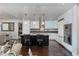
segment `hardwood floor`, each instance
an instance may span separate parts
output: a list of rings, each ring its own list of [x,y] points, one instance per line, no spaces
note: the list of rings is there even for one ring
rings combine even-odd
[[[70,53],[64,48],[55,41],[49,41],[49,47],[38,47],[40,48],[35,47],[31,48],[32,52],[33,55],[36,56],[71,56],[71,53]],[[21,55],[26,56],[28,56],[28,52],[29,48],[23,47],[22,47],[21,51]]]

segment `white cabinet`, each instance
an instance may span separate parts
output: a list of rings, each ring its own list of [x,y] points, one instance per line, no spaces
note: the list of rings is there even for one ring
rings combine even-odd
[[[30,32],[30,21],[28,19],[27,21],[23,21],[23,34],[29,34]]]
[[[36,20],[32,21],[29,22],[31,22],[30,25],[31,28],[39,28],[39,20],[34,21]]]
[[[64,20],[63,20],[59,22],[58,23],[58,40],[56,40],[60,43],[62,43],[64,40]]]
[[[56,40],[58,36],[58,34],[56,33],[49,33],[49,40]]]

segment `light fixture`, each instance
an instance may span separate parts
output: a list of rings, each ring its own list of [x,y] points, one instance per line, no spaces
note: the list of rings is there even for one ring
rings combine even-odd
[[[44,25],[45,23],[43,21],[41,25]]]

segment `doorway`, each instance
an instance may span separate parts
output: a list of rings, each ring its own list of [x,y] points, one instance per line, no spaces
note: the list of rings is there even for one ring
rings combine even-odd
[[[22,23],[18,23],[18,36],[20,40],[20,37],[22,33],[22,26],[23,24]]]

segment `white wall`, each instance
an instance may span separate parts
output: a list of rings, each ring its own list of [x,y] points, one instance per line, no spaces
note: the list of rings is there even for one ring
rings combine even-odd
[[[77,21],[75,21],[77,24],[77,32],[76,30],[77,36],[77,42],[76,40],[77,44],[77,52],[76,52],[79,57],[79,55],[79,4],[75,7],[78,7],[78,8],[76,8],[74,9],[78,11],[76,12],[74,12],[78,15],[74,17],[77,19]],[[77,17],[78,18],[76,18],[76,17]]]
[[[78,9],[76,4],[73,8],[73,22],[72,27],[73,25],[72,32],[73,32],[72,37],[73,41],[72,39],[72,54],[75,55],[79,55],[77,51],[78,47],[77,48],[77,43],[79,43],[77,40],[78,40],[77,35],[78,31],[77,33],[77,25],[78,27],[77,23],[78,21],[76,20],[78,20],[77,16],[78,16],[77,12],[78,13],[77,9]]]
[[[57,41],[63,45],[70,51],[72,52],[72,46],[64,42],[64,24],[67,24],[72,23],[72,19],[73,21],[72,16],[72,9],[69,10],[58,18],[58,20],[62,18],[64,18],[64,20],[59,22],[58,23],[58,33],[59,31],[58,36],[58,40]]]
[[[78,41],[77,43],[77,12],[78,14],[77,9],[77,5],[75,5],[75,6],[66,12],[62,15],[57,18],[59,19],[64,18],[64,20],[59,22],[58,23],[58,28],[59,34],[58,32],[58,37],[57,41],[70,51],[72,52],[72,55],[78,55],[77,50],[78,50],[77,45]],[[70,45],[64,42],[64,31],[62,30],[64,30],[63,26],[64,28],[64,24],[70,24],[68,23],[72,23],[72,45]]]
[[[13,20],[9,19],[11,20],[5,20],[1,19],[3,20],[0,19],[0,33],[9,33],[13,40],[14,39],[18,39],[18,22],[22,22],[20,19],[19,21],[16,19],[11,19]],[[1,23],[4,22],[14,22],[14,27],[15,25],[14,30],[15,31],[9,31],[11,32],[6,31],[2,32],[4,31],[1,31]]]

